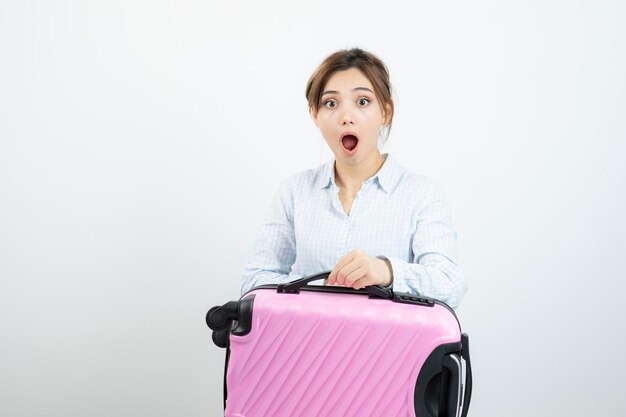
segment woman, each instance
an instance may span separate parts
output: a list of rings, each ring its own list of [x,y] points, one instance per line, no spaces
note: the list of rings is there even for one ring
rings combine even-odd
[[[467,288],[465,277],[459,265],[456,244],[456,234],[452,226],[450,209],[442,190],[429,179],[406,170],[392,156],[379,152],[379,140],[388,139],[394,112],[388,70],[379,58],[359,48],[336,51],[325,59],[308,81],[306,94],[312,118],[334,155],[335,159],[315,169],[303,171],[283,181],[275,195],[264,223],[261,237],[257,242],[254,255],[244,270],[242,294],[259,285],[282,283],[323,271],[332,270],[325,284],[361,288],[371,285],[381,285],[397,291],[436,298],[456,309]]]

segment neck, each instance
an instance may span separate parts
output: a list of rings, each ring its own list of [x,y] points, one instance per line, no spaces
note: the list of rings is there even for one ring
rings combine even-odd
[[[376,174],[383,164],[385,160],[381,154],[377,151],[372,153],[372,156],[356,165],[347,165],[338,160],[335,163],[335,171],[336,183],[339,188],[349,192],[350,194],[355,195],[360,189],[362,182]]]

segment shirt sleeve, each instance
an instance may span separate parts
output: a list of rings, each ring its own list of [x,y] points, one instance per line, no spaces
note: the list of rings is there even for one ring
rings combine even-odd
[[[244,269],[242,282],[241,295],[253,288],[262,285],[288,282],[294,278],[290,276],[291,268],[295,261],[296,255],[293,216],[293,198],[287,179],[279,187],[274,196],[268,211],[265,216],[262,228],[261,235],[256,242],[253,256]]]
[[[430,297],[444,302],[454,309],[458,307],[463,296],[467,290],[466,278],[459,264],[456,243],[457,235],[453,228],[450,207],[443,193],[438,187],[434,185],[433,192],[428,195],[425,204],[417,216],[417,220],[412,235],[412,242],[411,247],[413,255],[412,262],[394,258],[388,258],[391,264],[394,278],[391,286],[393,291],[410,293]]]

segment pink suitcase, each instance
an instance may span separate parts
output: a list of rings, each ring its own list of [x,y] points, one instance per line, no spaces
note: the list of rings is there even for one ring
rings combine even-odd
[[[286,284],[260,286],[244,294],[240,300],[213,307],[207,314],[206,320],[213,333],[213,342],[226,350],[224,397],[225,417],[392,417],[399,416],[416,417],[466,416],[471,396],[472,378],[467,335],[461,332],[458,320],[452,309],[440,301],[391,291],[374,285],[362,290],[333,286],[315,286],[306,284],[328,277],[327,271]]]

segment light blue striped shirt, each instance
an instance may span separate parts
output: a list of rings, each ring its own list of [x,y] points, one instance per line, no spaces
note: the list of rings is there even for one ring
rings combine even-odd
[[[392,290],[436,298],[456,309],[467,289],[466,278],[459,264],[456,242],[457,235],[453,227],[450,208],[440,187],[427,177],[415,174],[402,167],[392,156],[384,154],[385,162],[374,176],[364,181],[353,202],[349,216],[345,212],[339,199],[334,170],[334,159],[316,168],[300,172],[283,181],[276,192],[266,217],[252,257],[243,272],[242,294],[258,285],[283,283],[316,273],[332,270],[340,258],[352,249],[359,249],[372,256],[385,257],[390,261],[393,273]],[[310,284],[323,285],[321,280]]]

